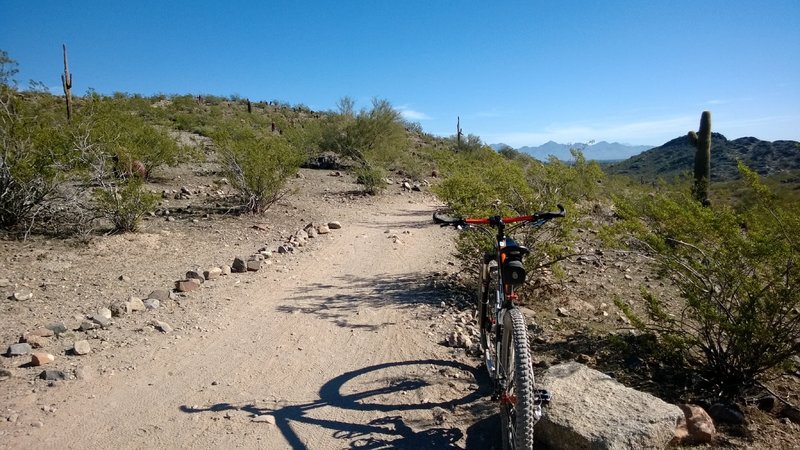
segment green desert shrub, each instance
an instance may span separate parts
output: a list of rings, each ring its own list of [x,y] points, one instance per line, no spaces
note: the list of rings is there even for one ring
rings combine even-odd
[[[120,163],[116,168],[108,164],[108,169],[115,169],[123,175],[130,175],[130,164],[134,161],[140,161],[145,169],[144,174],[147,179],[153,171],[163,166],[174,166],[184,158],[193,155],[189,149],[180,145],[164,129],[158,128],[148,123],[142,118],[128,110],[122,108],[111,98],[90,94],[84,106],[78,112],[79,127],[85,130],[95,155],[113,159]]]
[[[218,147],[223,168],[232,186],[236,188],[243,203],[243,208],[246,212],[262,213],[285,194],[285,188],[288,178],[296,173],[300,165],[305,160],[305,154],[281,137],[263,135],[251,129],[231,124],[225,131],[215,136],[215,141]]]
[[[144,215],[153,210],[158,201],[158,196],[148,191],[144,187],[143,180],[137,177],[131,177],[116,184],[95,188],[95,206],[100,215],[113,223],[114,231],[123,232],[130,232],[137,231]]]
[[[70,155],[70,139],[63,118],[53,114],[49,95],[34,93],[19,93],[8,79],[15,71],[5,66],[14,63],[6,55],[0,55],[0,106],[0,228],[11,229],[23,224],[30,224],[48,196],[65,177]]]
[[[358,163],[372,167],[388,168],[407,151],[409,143],[403,120],[399,112],[394,109],[387,100],[373,99],[371,108],[355,113],[354,102],[346,96],[339,103],[339,110],[337,114],[332,114],[326,118],[324,126],[320,134],[320,149],[324,151],[332,151],[344,157],[350,158]]]
[[[740,212],[726,206],[703,207],[686,192],[647,195],[617,200],[618,212],[623,219],[613,231],[631,246],[647,253],[665,276],[673,280],[680,294],[679,298],[660,298],[650,292],[644,292],[647,317],[632,321],[643,331],[655,334],[666,349],[701,380],[699,388],[716,396],[735,398],[800,351],[800,268],[797,261],[800,250],[800,213],[795,206],[780,203],[752,171],[740,164],[740,171],[758,200]]]
[[[370,166],[366,164],[353,169],[353,172],[356,178],[357,183],[363,186],[364,192],[370,195],[376,195],[382,192],[386,187],[386,172],[380,167]]]

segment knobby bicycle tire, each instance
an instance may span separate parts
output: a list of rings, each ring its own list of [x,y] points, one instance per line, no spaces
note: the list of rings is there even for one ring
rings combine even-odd
[[[485,352],[492,344],[490,337],[490,328],[491,328],[489,299],[490,289],[490,277],[489,266],[485,263],[481,263],[479,269],[478,302],[477,306],[478,316],[478,324],[480,336],[480,343],[481,351]]]
[[[534,403],[534,378],[525,323],[522,313],[515,306],[506,311],[503,318],[502,345],[500,359],[500,368],[503,378],[503,388],[501,404],[501,416],[504,449],[531,449],[533,445]]]

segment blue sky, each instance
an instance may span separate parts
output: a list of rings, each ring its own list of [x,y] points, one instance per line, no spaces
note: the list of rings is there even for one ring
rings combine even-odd
[[[369,107],[371,97],[386,98],[410,120],[419,122],[426,131],[440,135],[453,135],[458,115],[464,132],[478,135],[487,143],[506,143],[513,146],[538,145],[551,139],[563,143],[603,140],[658,145],[698,127],[701,111],[712,110],[714,130],[733,138],[751,135],[765,140],[800,139],[800,1],[679,1],[435,1],[194,1],[3,1],[0,19],[0,46],[20,63],[19,84],[36,79],[60,93],[61,43],[67,43],[76,94],[92,88],[100,92],[239,95],[254,100],[280,100],[321,110],[335,109],[336,102],[345,94],[356,100],[358,107]]]

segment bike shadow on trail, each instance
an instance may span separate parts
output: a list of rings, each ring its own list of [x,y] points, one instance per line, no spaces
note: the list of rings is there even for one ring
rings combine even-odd
[[[366,329],[373,332],[390,323],[374,324],[356,323],[354,313],[363,307],[378,308],[389,306],[397,306],[405,308],[412,308],[421,304],[438,305],[444,302],[448,304],[465,304],[470,301],[472,293],[444,278],[430,273],[407,273],[402,275],[392,274],[385,274],[372,277],[362,277],[349,275],[336,277],[331,284],[314,283],[298,287],[293,296],[293,304],[281,305],[276,308],[279,312],[294,314],[301,313],[314,315],[319,318],[329,320],[342,327]]]
[[[203,407],[180,406],[180,410],[189,414],[235,410],[247,412],[254,417],[270,415],[274,418],[275,424],[291,448],[296,449],[308,448],[292,424],[304,424],[322,427],[331,431],[334,438],[343,440],[343,444],[352,449],[398,448],[405,449],[451,449],[462,448],[456,444],[465,436],[459,427],[428,426],[416,431],[406,423],[402,413],[413,411],[430,411],[432,418],[435,411],[439,409],[446,411],[448,415],[458,407],[471,411],[479,399],[489,394],[489,390],[480,388],[462,397],[438,401],[428,401],[393,404],[383,403],[378,399],[384,396],[403,393],[407,394],[430,384],[427,377],[407,376],[403,379],[392,377],[394,381],[385,386],[346,394],[347,384],[365,375],[374,377],[384,370],[396,370],[403,367],[418,366],[429,376],[449,370],[468,372],[478,386],[488,386],[488,379],[485,372],[456,361],[436,360],[416,360],[378,364],[348,372],[331,379],[320,388],[318,400],[312,402],[282,405],[273,407],[250,404],[238,405],[225,402]],[[325,407],[354,411],[386,413],[385,416],[363,423],[357,423],[314,417],[312,411]],[[499,421],[490,418],[470,427],[467,433],[467,448],[491,448],[485,444],[485,436],[497,435]],[[413,398],[409,394],[400,398]],[[435,423],[444,424],[446,419]]]

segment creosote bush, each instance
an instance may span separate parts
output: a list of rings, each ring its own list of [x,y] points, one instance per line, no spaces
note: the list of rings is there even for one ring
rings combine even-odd
[[[144,215],[153,209],[157,204],[158,196],[144,189],[142,179],[131,177],[114,185],[95,189],[95,200],[97,210],[114,225],[114,231],[125,232],[132,232],[137,230]]]
[[[376,195],[382,192],[386,187],[386,172],[380,167],[373,167],[365,164],[352,170],[356,178],[356,182],[363,186],[364,192],[370,195]]]
[[[649,254],[665,276],[674,280],[681,297],[673,299],[660,298],[644,290],[647,318],[634,317],[631,309],[624,310],[641,331],[654,333],[667,351],[698,376],[700,389],[706,393],[730,399],[737,398],[800,350],[800,267],[797,262],[800,249],[800,214],[795,205],[780,204],[753,171],[740,164],[741,173],[759,200],[740,212],[724,206],[704,207],[687,194],[675,193],[648,195],[618,201],[619,214],[624,220],[616,225],[614,231],[631,245]]]
[[[227,130],[216,135],[215,141],[219,148],[223,168],[232,186],[236,188],[243,203],[243,211],[253,213],[262,213],[285,194],[285,186],[288,178],[296,173],[300,165],[305,159],[305,154],[291,145],[283,138],[276,136],[266,136],[253,130],[231,123]]]

